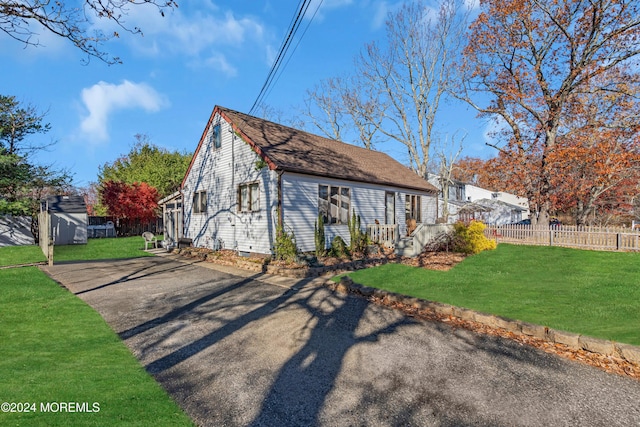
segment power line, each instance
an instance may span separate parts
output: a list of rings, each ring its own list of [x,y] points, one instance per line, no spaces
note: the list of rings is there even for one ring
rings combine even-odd
[[[274,83],[274,77],[279,76],[278,72],[286,56],[288,50],[302,22],[311,3],[311,0],[300,0],[297,10],[290,24],[287,35],[283,40],[282,44],[274,62],[260,91],[249,112],[249,115],[253,113],[257,106],[261,104],[264,99],[270,91]],[[320,0],[317,8],[302,36],[305,34],[307,29],[323,1]],[[291,54],[292,56],[300,42],[300,39]],[[285,67],[288,62],[287,60]]]

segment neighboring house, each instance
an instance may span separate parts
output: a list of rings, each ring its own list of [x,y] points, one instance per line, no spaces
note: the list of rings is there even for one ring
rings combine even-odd
[[[507,192],[495,192],[480,187],[455,180],[451,180],[449,186],[449,198],[448,202],[449,223],[470,218],[475,218],[492,225],[502,225],[517,222],[529,218],[528,199]],[[436,175],[429,175],[429,182],[439,189],[439,208],[438,217],[442,217],[442,210],[444,203],[441,187],[440,177]]]
[[[47,211],[50,215],[50,224],[51,228],[50,233],[55,245],[83,244],[87,244],[87,233],[88,217],[87,210],[83,196],[50,196],[41,201],[41,212]]]
[[[184,219],[184,237],[193,239],[194,246],[235,249],[242,253],[272,254],[278,226],[294,232],[298,248],[303,252],[315,251],[314,226],[319,216],[325,221],[326,247],[337,234],[349,244],[350,238],[347,222],[353,211],[361,217],[362,228],[373,223],[394,225],[401,236],[407,233],[407,221],[413,219],[418,223],[435,223],[437,208],[437,189],[413,172],[386,154],[350,145],[216,106],[208,121],[182,184]]]

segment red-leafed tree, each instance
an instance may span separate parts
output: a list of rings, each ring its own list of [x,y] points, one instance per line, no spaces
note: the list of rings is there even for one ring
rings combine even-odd
[[[114,181],[108,181],[104,183],[100,189],[100,194],[102,202],[107,208],[108,215],[120,218],[136,219],[142,222],[149,222],[156,218],[157,214],[159,196],[156,189],[143,182],[130,184]]]
[[[623,151],[637,152],[637,138],[624,133],[625,128],[636,132],[639,120],[637,98],[640,86],[637,63],[640,52],[640,3],[634,0],[597,1],[571,0],[550,2],[546,0],[481,0],[482,11],[472,25],[469,43],[466,49],[464,68],[468,73],[460,92],[484,115],[500,118],[506,130],[497,136],[502,142],[497,162],[508,178],[508,188],[529,198],[534,221],[546,224],[555,203],[567,204],[557,195],[559,182],[575,189],[574,202],[578,204],[597,199],[588,194],[588,185],[600,185],[598,179],[609,175],[613,179],[602,184],[603,198],[616,180],[633,172],[634,165],[623,158]],[[474,102],[474,92],[489,95],[489,103]],[[619,137],[624,137],[626,148],[616,145]]]

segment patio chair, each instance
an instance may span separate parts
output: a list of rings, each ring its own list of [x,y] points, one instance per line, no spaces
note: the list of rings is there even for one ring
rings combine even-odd
[[[147,232],[142,233],[142,236],[145,242],[145,250],[148,250],[149,245],[153,245],[153,247],[158,248],[158,241],[156,237],[155,237],[153,233],[147,231]]]

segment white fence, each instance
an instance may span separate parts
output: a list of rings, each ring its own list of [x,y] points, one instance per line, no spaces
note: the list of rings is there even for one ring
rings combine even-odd
[[[381,224],[372,224],[367,226],[367,233],[373,242],[391,247],[395,245],[399,238],[398,231],[398,225],[396,224],[389,225]]]
[[[486,226],[485,235],[490,238],[495,238],[498,242],[527,245],[540,245],[559,246],[584,249],[615,251],[640,251],[640,232],[629,228],[563,226],[539,227],[527,225],[505,225],[501,226]]]

